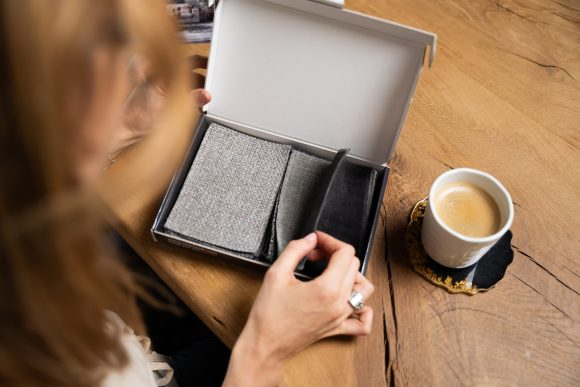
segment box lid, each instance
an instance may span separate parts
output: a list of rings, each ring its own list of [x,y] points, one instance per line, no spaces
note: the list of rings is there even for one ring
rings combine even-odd
[[[429,65],[433,62],[436,38],[434,34],[353,12],[306,0],[222,0],[216,11],[206,86],[214,98],[205,108],[208,115],[318,146],[334,149],[350,148],[353,156],[377,164],[386,164],[392,154],[422,68],[427,49],[431,47]]]

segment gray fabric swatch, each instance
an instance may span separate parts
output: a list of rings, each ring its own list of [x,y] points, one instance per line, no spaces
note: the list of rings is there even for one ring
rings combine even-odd
[[[269,229],[267,236],[267,241],[266,248],[262,257],[268,262],[273,263],[279,254],[277,246],[276,229],[276,224],[277,214],[279,206],[279,201],[280,195],[278,194],[274,209],[273,211]]]
[[[194,240],[237,252],[259,255],[290,154],[292,147],[259,139],[212,123],[208,129],[193,162],[182,188],[165,224],[166,229]]]
[[[282,251],[291,240],[303,237],[304,232],[303,228],[306,216],[306,211],[310,211],[309,201],[311,200],[319,182],[324,172],[331,162],[315,156],[299,151],[293,150],[290,157],[280,192],[275,219],[275,231],[278,254]]]

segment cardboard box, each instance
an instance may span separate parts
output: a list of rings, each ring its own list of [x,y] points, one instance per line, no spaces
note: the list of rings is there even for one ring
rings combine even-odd
[[[267,268],[269,263],[251,259],[172,235],[164,230],[164,224],[176,199],[209,124],[214,122],[258,138],[290,145],[321,157],[331,160],[339,149],[350,148],[349,161],[374,169],[380,173],[373,198],[364,254],[361,258],[361,273],[366,270],[389,171],[388,162],[392,155],[429,48],[429,66],[433,60],[436,38],[433,34],[357,13],[306,0],[222,0],[216,12],[206,87],[214,98],[204,109],[206,113],[200,120],[195,137],[182,165],[172,180],[152,228],[154,238],[257,267]],[[296,273],[301,277],[310,278],[309,273]]]

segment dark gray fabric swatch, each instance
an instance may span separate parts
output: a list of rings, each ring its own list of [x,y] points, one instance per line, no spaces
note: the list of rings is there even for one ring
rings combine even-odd
[[[281,188],[275,224],[276,234],[276,241],[279,253],[282,251],[291,240],[304,237],[304,231],[305,212],[310,209],[309,203],[320,179],[325,170],[330,164],[330,162],[321,158],[299,151],[292,151],[288,164],[285,177]]]
[[[165,223],[165,228],[184,237],[236,252],[259,255],[291,151],[290,146],[262,140],[212,123],[206,133],[175,203]]]
[[[355,249],[357,257],[364,258],[366,245],[365,239],[368,233],[370,220],[370,212],[378,174],[374,169],[356,165],[345,159],[338,167],[332,180],[322,207],[316,229],[325,232],[342,241],[351,244]],[[309,275],[315,276],[321,274],[327,263],[307,261],[305,269]]]
[[[363,245],[363,239],[366,234],[370,212],[371,203],[377,176],[377,172],[373,169],[356,165],[345,161],[338,170],[334,179],[325,202],[317,228],[332,235],[336,238],[354,246],[358,257],[364,256]]]

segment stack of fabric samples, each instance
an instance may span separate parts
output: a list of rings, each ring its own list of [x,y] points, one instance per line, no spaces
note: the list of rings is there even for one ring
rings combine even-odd
[[[165,223],[165,230],[192,241],[224,252],[254,259],[273,262],[290,241],[316,230],[324,231],[354,246],[359,257],[364,256],[369,228],[371,207],[378,173],[374,169],[356,165],[347,160],[345,150],[339,152],[332,161],[295,149],[288,145],[262,140],[213,123],[208,128],[192,163],[187,176]],[[324,265],[309,263],[298,268],[315,275],[324,270]]]

